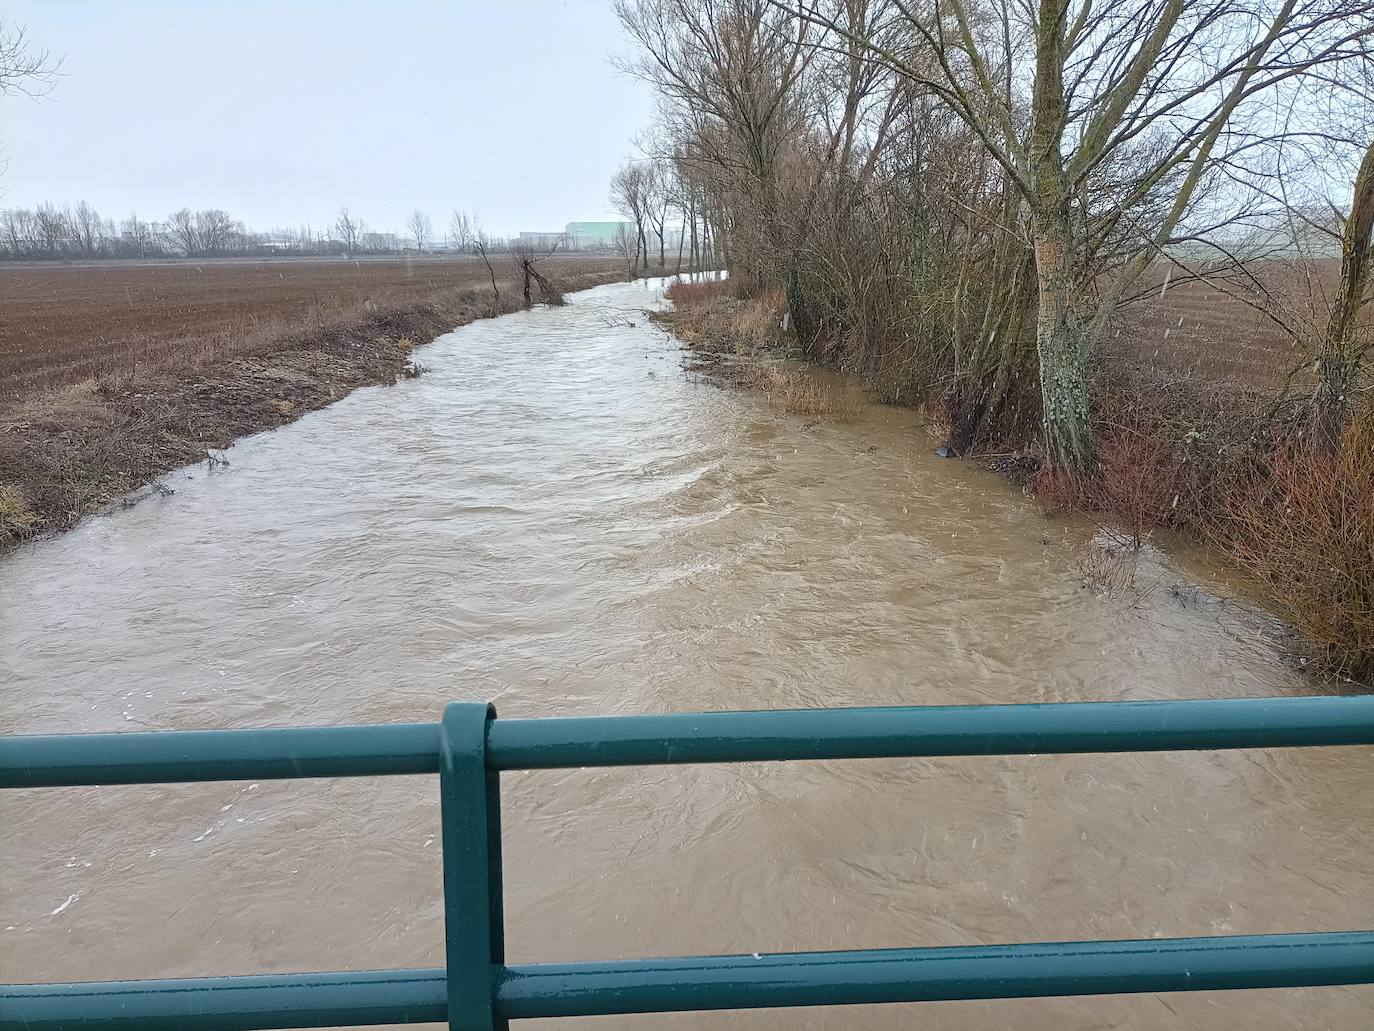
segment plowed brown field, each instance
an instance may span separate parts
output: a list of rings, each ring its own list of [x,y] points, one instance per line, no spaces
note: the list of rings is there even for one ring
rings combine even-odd
[[[39,389],[73,383],[151,363],[259,350],[266,340],[356,313],[432,301],[451,292],[491,289],[486,268],[478,259],[289,261],[245,261],[0,267],[0,401]],[[546,265],[556,281],[614,268],[612,259],[555,256]],[[508,279],[504,260],[497,265],[498,278]]]
[[[1307,388],[1310,365],[1339,279],[1340,262],[1333,259],[1304,264],[1269,262],[1253,270],[1255,282],[1237,277],[1224,288],[1199,281],[1181,282],[1176,269],[1166,286],[1163,267],[1150,270],[1148,295],[1126,309],[1107,343],[1107,352],[1174,376],[1183,376],[1224,385],[1277,389],[1292,375],[1294,384]],[[1270,310],[1293,330],[1292,334],[1254,305]],[[1374,308],[1366,308],[1366,322],[1374,318]]]

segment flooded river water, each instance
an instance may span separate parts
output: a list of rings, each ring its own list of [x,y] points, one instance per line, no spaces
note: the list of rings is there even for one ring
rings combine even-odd
[[[935,456],[910,412],[875,407],[840,425],[780,413],[759,396],[695,384],[681,372],[681,349],[639,311],[661,301],[654,284],[609,286],[575,296],[573,305],[474,323],[416,352],[429,373],[391,388],[372,388],[228,451],[229,465],[168,476],[173,491],[0,558],[0,733],[112,731],[436,720],[449,699],[490,699],[508,716],[834,706],[1290,695],[1323,689],[1287,668],[1268,622],[1208,591],[1169,591],[1189,576],[1156,556],[1142,575],[1155,589],[1112,598],[1084,590],[1074,564],[1091,527],[1048,520],[997,477]],[[1374,928],[1374,749],[1342,748],[1218,753],[862,761],[522,773],[503,776],[508,961],[525,962],[685,954]],[[443,964],[438,795],[434,777],[4,792],[0,797],[0,981],[77,980]],[[1261,1029],[1374,1027],[1374,987],[584,1019],[595,1028]]]

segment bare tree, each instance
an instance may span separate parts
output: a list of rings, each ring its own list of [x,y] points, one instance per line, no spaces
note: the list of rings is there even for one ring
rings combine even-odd
[[[76,245],[81,254],[88,257],[94,256],[97,252],[100,239],[102,235],[101,221],[97,211],[84,199],[79,201],[72,217],[72,229]]]
[[[168,232],[187,256],[211,255],[227,251],[237,242],[241,242],[243,234],[243,225],[234,221],[228,213],[221,209],[205,209],[193,212],[185,207],[169,215]]]
[[[0,232],[6,252],[16,259],[41,254],[44,249],[37,212],[25,209],[12,209],[0,212]]]
[[[196,222],[202,251],[211,255],[231,249],[237,239],[243,237],[243,227],[222,209],[205,209],[196,213]]]
[[[666,170],[656,162],[648,162],[644,186],[644,214],[649,226],[657,238],[658,244],[658,265],[661,270],[666,266],[665,243],[666,223],[668,210],[671,200],[670,186]]]
[[[7,209],[0,212],[0,244],[8,255],[17,258],[23,256],[30,246],[31,230],[29,223],[33,213],[20,209]]]
[[[152,241],[150,228],[147,222],[141,221],[135,211],[121,224],[121,235],[124,242],[137,256],[147,256]]]
[[[454,248],[462,253],[471,253],[476,234],[480,231],[480,227],[475,216],[469,216],[467,212],[455,209],[451,217],[449,228],[449,242]]]
[[[193,215],[189,208],[183,208],[174,212],[169,216],[167,224],[169,232],[173,239],[187,255],[198,253],[200,246],[198,231]]]
[[[58,209],[52,203],[42,203],[35,210],[35,226],[38,245],[40,250],[49,255],[55,256],[66,249],[70,239],[70,225],[66,212]]]
[[[348,206],[344,205],[340,207],[339,215],[334,224],[334,231],[336,236],[343,245],[347,255],[352,256],[357,250],[360,238],[365,231],[365,226],[362,221],[351,216]]]
[[[539,269],[538,264],[553,255],[560,248],[561,236],[549,243],[540,243],[529,240],[516,241],[511,247],[511,257],[521,283],[524,306],[528,308],[532,303],[532,286],[538,284],[543,302],[557,306],[565,303],[562,293]]]
[[[643,56],[622,66],[654,86],[665,106],[694,128],[694,146],[703,154],[703,165],[720,171],[717,188],[734,192],[732,212],[746,231],[735,234],[735,271],[744,290],[756,289],[776,267],[778,254],[779,196],[783,153],[803,123],[798,86],[816,49],[811,45],[812,23],[764,0],[617,0],[616,13],[632,39],[639,44]]]
[[[23,95],[35,98],[44,96],[52,90],[60,74],[61,60],[53,58],[47,49],[33,46],[24,27],[0,18],[0,95]]]
[[[614,246],[617,252],[623,256],[627,264],[627,278],[632,281],[636,278],[638,247],[639,242],[637,233],[627,223],[621,223],[617,228],[614,238]]]
[[[473,242],[473,248],[486,267],[489,274],[495,304],[499,309],[500,303],[500,293],[494,268],[491,258],[492,243],[485,232],[478,229],[474,235]]]
[[[642,254],[644,265],[648,264],[648,252],[645,231],[649,201],[649,187],[650,173],[648,164],[640,162],[628,162],[619,169],[612,179],[610,197],[612,205],[622,214],[631,220],[635,227],[636,239],[635,268],[639,266]]]
[[[418,208],[413,210],[407,219],[406,226],[411,236],[415,239],[417,251],[423,252],[432,235],[432,224],[429,216]]]

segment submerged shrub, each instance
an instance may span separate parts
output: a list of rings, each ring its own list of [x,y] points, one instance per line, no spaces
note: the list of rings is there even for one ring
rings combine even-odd
[[[1353,679],[1374,679],[1374,413],[1374,409],[1347,425],[1337,452],[1328,455],[1302,439],[1287,440],[1230,486],[1210,536],[1268,589],[1289,621],[1307,638],[1312,659],[1322,672]]]
[[[744,366],[739,377],[743,385],[762,391],[770,401],[779,405],[791,414],[822,417],[839,421],[855,418],[861,409],[860,401],[841,383],[827,379],[811,370],[772,361],[756,361]]]

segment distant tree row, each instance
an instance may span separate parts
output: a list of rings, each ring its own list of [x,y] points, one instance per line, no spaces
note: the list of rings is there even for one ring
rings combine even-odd
[[[84,260],[194,257],[345,256],[420,253],[435,250],[477,255],[479,242],[487,251],[509,251],[509,241],[488,237],[476,216],[456,210],[442,245],[437,242],[430,216],[417,207],[406,219],[406,234],[372,230],[345,205],[332,225],[321,227],[306,225],[263,232],[252,231],[222,208],[178,209],[162,220],[146,220],[133,213],[122,219],[104,217],[84,199],[75,205],[44,203],[33,209],[15,208],[0,210],[0,260]]]

